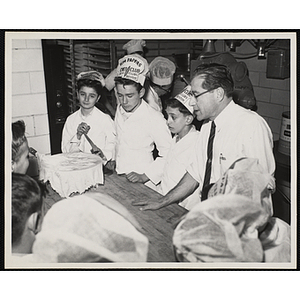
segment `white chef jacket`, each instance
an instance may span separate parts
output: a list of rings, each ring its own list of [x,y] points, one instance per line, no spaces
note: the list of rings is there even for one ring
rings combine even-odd
[[[82,135],[80,140],[77,139],[77,128],[80,123],[83,122],[87,123],[90,127],[90,130],[88,131],[88,135],[95,145],[101,149],[109,162],[110,159],[114,159],[114,151],[116,135],[113,121],[110,116],[106,114],[101,111],[95,106],[88,116],[84,116],[81,112],[81,108],[69,116],[68,117],[64,126],[62,134],[62,142],[61,144],[62,152],[76,152],[81,151],[87,153],[91,153],[92,148],[89,143],[86,139],[84,135]]]
[[[272,149],[273,145],[273,138],[272,133],[266,121],[255,112],[244,108],[231,101],[223,111],[218,115],[214,121],[216,126],[216,131],[213,146],[213,152],[211,178],[210,183],[215,183],[232,164],[238,159],[243,157],[256,158],[259,160],[259,164],[263,167],[265,172],[273,175],[275,171],[275,162]],[[207,155],[207,147],[211,126],[211,121],[205,121],[202,126],[193,152],[191,156],[191,162],[187,169],[190,175],[198,182],[201,189],[203,184]]]
[[[123,109],[121,105],[118,105],[115,117],[115,122],[117,138],[116,147],[116,170],[118,174],[127,174],[133,171],[140,174],[145,173],[150,180],[156,185],[160,182],[162,175],[165,162],[165,158],[169,150],[172,138],[165,119],[161,113],[153,109],[149,104],[142,100],[141,104],[133,113],[129,114]],[[159,157],[154,160],[152,152],[154,148],[154,142],[159,153]]]
[[[187,134],[176,143],[177,135],[173,136],[171,147],[169,152],[166,158],[166,161],[162,178],[160,185],[159,184],[160,189],[158,190],[162,195],[166,195],[169,191],[175,187],[184,175],[186,173],[186,169],[188,165],[189,159],[195,145],[199,132],[193,126]],[[199,188],[195,192],[179,204],[189,210],[194,206],[200,202]]]

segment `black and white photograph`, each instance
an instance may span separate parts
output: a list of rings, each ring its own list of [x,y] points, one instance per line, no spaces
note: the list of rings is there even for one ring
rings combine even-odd
[[[291,31],[241,32],[178,32],[24,31],[5,31],[5,188],[5,269],[73,269],[184,269],[188,270],[217,269],[227,270],[236,269],[292,270],[297,268],[296,210],[297,206],[296,185],[296,119],[297,103],[296,80],[296,56],[297,34]]]

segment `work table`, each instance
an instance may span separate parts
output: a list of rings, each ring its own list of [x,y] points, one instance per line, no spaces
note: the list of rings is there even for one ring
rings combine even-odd
[[[141,232],[148,238],[149,242],[148,257],[147,262],[174,262],[176,261],[173,248],[172,239],[174,229],[181,217],[187,213],[187,210],[177,204],[173,204],[155,211],[141,211],[139,206],[132,206],[131,203],[136,200],[143,200],[156,201],[160,196],[159,194],[141,183],[132,183],[127,180],[125,176],[114,174],[104,176],[104,184],[93,188],[86,192],[87,196],[90,191],[102,193],[110,196],[123,205],[135,218],[141,226]],[[63,199],[54,191],[49,183],[47,183],[49,192],[45,200],[45,208],[46,212],[54,203]]]

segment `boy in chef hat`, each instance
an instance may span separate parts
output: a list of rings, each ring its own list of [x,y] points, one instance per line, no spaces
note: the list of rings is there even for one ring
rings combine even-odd
[[[133,54],[137,54],[143,57],[144,57],[144,52],[143,48],[146,46],[146,42],[144,40],[140,39],[133,39],[124,44],[122,48],[125,50],[126,50],[127,55]],[[110,74],[109,73],[105,79],[105,86],[108,91],[111,91],[115,86],[114,78],[117,76],[117,69],[115,68]]]
[[[171,135],[167,127],[166,121],[161,113],[153,109],[143,98],[145,91],[143,86],[148,72],[148,64],[146,60],[140,56],[135,54],[126,56],[120,59],[117,69],[117,76],[115,80],[117,96],[120,103],[117,108],[115,118],[115,122],[117,138],[116,153],[116,170],[118,174],[126,174],[128,180],[132,182],[140,182],[144,183],[156,190],[156,186],[160,181],[164,164],[164,159],[169,149],[171,141]],[[154,143],[160,155],[154,160],[153,155]]]
[[[170,93],[172,88],[173,82],[173,77],[176,70],[175,64],[170,60],[164,57],[159,56],[152,61],[149,66],[149,74],[148,78],[149,78],[148,82],[146,86],[145,100],[155,109],[159,111],[163,111],[163,106],[161,101],[161,97],[165,95]]]
[[[166,162],[164,167],[162,179],[158,191],[163,195],[167,194],[173,187],[175,187],[185,173],[189,162],[190,154],[197,138],[198,132],[192,124],[194,118],[193,111],[193,107],[189,103],[191,97],[194,97],[191,91],[191,87],[187,86],[183,91],[173,98],[166,100],[166,106],[167,122],[169,129],[173,135],[171,146],[166,158]],[[199,196],[199,192],[198,188],[195,192],[179,204],[189,210],[195,205],[200,202]]]
[[[113,158],[115,142],[115,131],[113,121],[110,116],[104,113],[95,106],[97,102],[101,99],[102,92],[105,85],[105,81],[101,73],[93,70],[90,71],[82,72],[78,75],[76,80],[77,96],[80,108],[68,117],[63,128],[61,147],[63,153],[74,152],[96,153],[90,143],[85,136],[86,134],[98,148],[99,153],[103,153],[102,157],[107,162]]]

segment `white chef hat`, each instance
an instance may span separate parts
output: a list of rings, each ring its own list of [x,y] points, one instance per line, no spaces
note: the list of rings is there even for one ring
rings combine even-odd
[[[190,105],[191,98],[195,97],[194,96],[191,90],[191,86],[189,85],[188,85],[177,95],[174,98],[181,102],[193,115],[194,110],[193,106]]]
[[[148,63],[146,59],[137,54],[130,54],[132,55],[127,55],[120,59],[119,59],[117,68],[117,72],[116,77],[119,77],[131,80],[141,84],[143,86],[146,77],[149,70]]]
[[[96,192],[96,197],[92,195],[81,195],[64,199],[54,204],[44,217],[42,229],[37,235],[33,248],[33,253],[36,261],[53,263],[66,262],[99,262],[103,261],[120,262],[146,261],[148,249],[148,239],[136,229],[135,220],[124,207],[115,200],[108,196]]]
[[[146,45],[146,42],[144,40],[140,39],[133,39],[123,45],[123,49],[126,50],[128,55],[134,53],[134,52],[143,51],[143,47],[147,46]]]
[[[163,85],[167,85],[171,84],[173,80],[173,76],[176,70],[176,67],[174,63],[170,60],[164,57],[158,56],[151,62],[149,66],[150,76],[150,80],[154,83],[161,86]]]
[[[105,85],[105,80],[103,76],[100,72],[93,70],[89,71],[82,72],[78,74],[76,79],[77,81],[83,79],[88,79],[97,81],[101,83],[102,87],[106,86]]]

